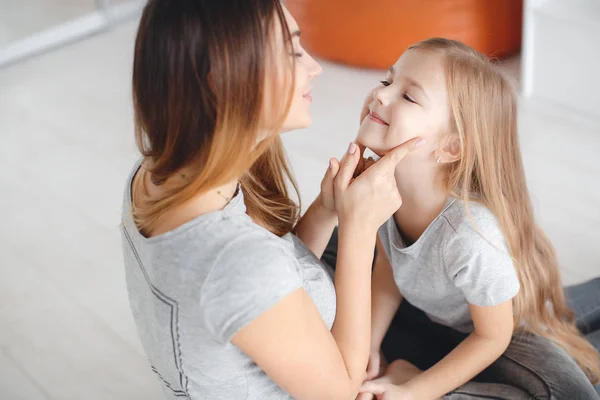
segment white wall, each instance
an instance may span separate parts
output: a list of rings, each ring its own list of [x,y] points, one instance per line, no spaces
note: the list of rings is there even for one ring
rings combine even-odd
[[[600,119],[600,0],[525,0],[525,21],[523,55],[523,93],[526,99],[540,103],[547,103],[589,118]]]

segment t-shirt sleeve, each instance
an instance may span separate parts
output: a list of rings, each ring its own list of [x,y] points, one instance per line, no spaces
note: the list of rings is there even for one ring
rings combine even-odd
[[[289,294],[302,286],[302,281],[298,270],[297,261],[292,254],[287,252],[278,244],[265,241],[244,240],[230,245],[224,249],[203,285],[200,305],[206,326],[216,339],[224,343],[228,342],[239,330],[275,305]]]
[[[511,255],[508,250],[502,233],[495,220],[482,219],[463,223],[445,244],[443,258],[446,270],[450,278],[463,293],[468,303],[478,306],[494,306],[502,303],[516,296],[520,286]]]

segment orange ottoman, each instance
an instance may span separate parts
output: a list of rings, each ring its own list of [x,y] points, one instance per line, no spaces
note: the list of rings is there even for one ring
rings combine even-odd
[[[374,68],[388,68],[412,44],[430,37],[444,37],[461,41],[489,56],[500,58],[517,52],[521,45],[523,0],[286,0],[285,4],[296,19],[302,31],[302,41],[306,49],[318,57],[354,66]]]

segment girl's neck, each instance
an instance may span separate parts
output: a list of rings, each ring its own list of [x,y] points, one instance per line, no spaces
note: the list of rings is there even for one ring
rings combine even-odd
[[[437,171],[434,170],[427,172],[420,171],[416,173],[406,173],[411,171],[404,170],[396,172],[396,183],[403,200],[401,208],[394,214],[394,219],[399,230],[407,246],[417,241],[427,228],[433,221],[443,210],[446,204],[448,197],[448,193],[444,190],[438,175],[436,175]]]

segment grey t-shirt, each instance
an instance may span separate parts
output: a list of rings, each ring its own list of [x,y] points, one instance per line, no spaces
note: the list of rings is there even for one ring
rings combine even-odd
[[[491,211],[482,205],[474,202],[469,203],[470,219],[461,200],[450,198],[442,212],[429,226],[417,241],[409,247],[405,246],[393,217],[388,220],[379,230],[380,239],[393,269],[394,279],[401,293],[406,300],[426,313],[432,321],[448,326],[465,333],[472,332],[473,327],[468,304],[480,306],[495,306],[516,296],[519,290],[519,282],[499,224]]]
[[[161,383],[167,399],[225,399],[229,400],[244,399],[278,400],[291,398],[244,353],[229,341],[235,333],[296,289],[303,287],[315,303],[327,326],[331,329],[335,316],[335,290],[331,276],[313,253],[308,250],[298,238],[290,234],[280,238],[254,223],[247,215],[242,191],[223,210],[203,215],[167,233],[149,239],[141,235],[133,221],[131,209],[131,176],[124,196],[121,231],[127,285],[130,304],[141,342],[152,369]],[[134,169],[134,174],[139,169],[139,162]]]

